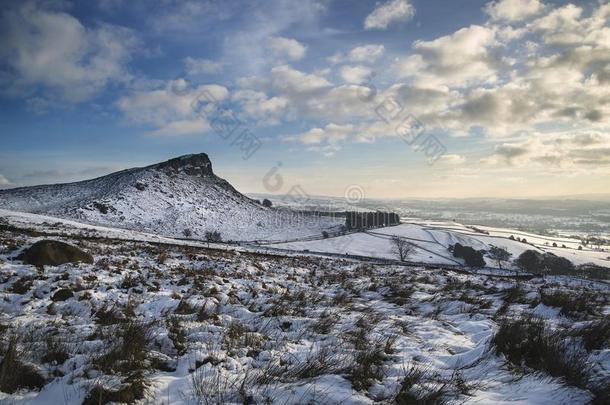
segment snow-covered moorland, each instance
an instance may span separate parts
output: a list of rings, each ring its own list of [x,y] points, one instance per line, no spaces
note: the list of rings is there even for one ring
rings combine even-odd
[[[383,265],[305,256],[297,257],[91,237],[67,236],[53,238],[77,245],[94,256],[94,264],[33,267],[14,259],[19,252],[43,236],[37,233],[5,226],[0,231],[0,355],[0,399],[12,403],[96,404],[109,402],[172,403],[318,403],[535,403],[572,404],[608,401],[610,381],[610,291],[606,285],[557,277],[537,278],[530,281],[456,273],[445,269]]]

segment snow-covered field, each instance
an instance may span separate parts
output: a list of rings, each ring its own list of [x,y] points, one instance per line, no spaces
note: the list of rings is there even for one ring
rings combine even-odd
[[[411,266],[378,265],[350,260],[260,254],[234,248],[206,249],[203,244],[155,239],[153,235],[80,225],[79,232],[69,231],[70,223],[56,228],[67,236],[54,236],[94,254],[95,264],[66,265],[37,269],[13,259],[22,249],[42,238],[31,230],[45,231],[54,224],[31,215],[27,231],[0,228],[0,339],[3,363],[0,367],[0,387],[7,375],[7,358],[11,359],[11,374],[28,369],[35,386],[0,395],[6,403],[57,404],[103,403],[109,400],[145,403],[181,404],[198,403],[356,404],[381,403],[480,403],[585,404],[596,396],[599,404],[609,398],[602,388],[610,382],[610,326],[602,323],[610,314],[610,292],[606,285],[557,277],[521,281]],[[546,329],[545,342],[552,336],[561,336],[566,345],[549,342],[550,357],[571,359],[570,353],[576,353],[581,361],[558,367],[514,365],[507,350],[497,351],[508,321],[525,314],[539,316]],[[393,228],[413,236],[427,236],[407,225]],[[27,214],[13,214],[9,222],[19,229],[18,219]],[[60,300],[57,294],[61,289],[73,292]],[[574,370],[583,368],[580,378],[573,378]],[[106,232],[109,239],[99,239],[97,232]]]
[[[464,264],[460,259],[454,258],[448,250],[448,246],[458,243],[478,249],[488,250],[491,245],[502,247],[509,251],[513,260],[526,250],[530,249],[542,252],[550,252],[569,259],[576,265],[587,263],[593,263],[600,266],[610,267],[610,247],[606,246],[604,250],[595,250],[585,247],[581,250],[577,249],[579,245],[578,240],[565,238],[553,238],[506,229],[486,227],[477,227],[480,231],[455,223],[420,221],[411,218],[407,223],[395,226],[355,233],[324,239],[274,244],[272,246],[283,249],[367,256],[388,259],[398,259],[393,249],[392,236],[398,236],[406,239],[416,247],[415,252],[409,257],[409,261],[440,264]],[[525,238],[527,242],[509,239],[511,235],[521,239]],[[497,266],[493,261],[487,260],[489,266]],[[554,242],[559,247],[552,247]]]

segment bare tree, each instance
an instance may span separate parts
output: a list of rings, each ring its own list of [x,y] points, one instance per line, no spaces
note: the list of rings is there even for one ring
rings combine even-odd
[[[393,248],[393,252],[399,257],[400,261],[406,261],[410,255],[414,253],[415,249],[414,245],[413,245],[405,239],[398,236],[393,236],[392,239]]]
[[[505,248],[492,245],[490,247],[488,254],[490,258],[498,263],[498,267],[502,270],[502,262],[507,262],[511,259],[512,253],[508,252]]]

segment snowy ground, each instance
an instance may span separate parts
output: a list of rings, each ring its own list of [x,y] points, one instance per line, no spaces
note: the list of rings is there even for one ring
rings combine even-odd
[[[132,399],[143,393],[140,403],[180,404],[199,403],[355,404],[384,403],[480,403],[583,404],[590,401],[601,385],[610,383],[610,341],[585,349],[585,327],[610,315],[610,291],[602,285],[562,278],[535,279],[525,282],[414,267],[380,265],[316,257],[291,257],[205,248],[201,245],[181,246],[149,243],[146,234],[132,233],[121,239],[84,239],[89,230],[57,238],[80,246],[94,255],[94,265],[67,265],[37,269],[13,259],[20,250],[41,238],[33,233],[0,228],[0,340],[3,358],[7,358],[9,341],[15,336],[18,363],[34,370],[45,380],[41,389],[24,389],[11,394],[0,393],[0,402],[38,404],[79,404],[85,399],[97,404],[96,394]],[[575,342],[579,357],[586,362],[586,378],[575,386],[559,375],[510,363],[503,353],[497,353],[493,338],[504,321],[529,313],[539,316],[553,334]],[[60,289],[70,289],[74,296],[62,301],[52,299]],[[416,236],[410,225],[392,228]],[[42,222],[27,227],[42,230],[53,225]],[[0,385],[4,368],[0,365]]]

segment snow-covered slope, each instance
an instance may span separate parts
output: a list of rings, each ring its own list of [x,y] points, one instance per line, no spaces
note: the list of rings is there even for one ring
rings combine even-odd
[[[606,250],[593,250],[587,247],[579,251],[577,242],[572,239],[550,239],[546,237],[527,233],[527,243],[509,238],[510,234],[523,237],[524,234],[513,230],[485,227],[480,227],[485,233],[477,232],[463,225],[455,223],[432,223],[425,221],[418,222],[412,221],[399,225],[324,239],[278,243],[270,246],[283,249],[354,255],[388,259],[397,259],[391,239],[394,235],[408,240],[416,249],[408,259],[417,262],[447,265],[463,264],[463,260],[454,258],[448,250],[448,246],[458,243],[478,249],[487,250],[493,245],[504,248],[512,254],[512,259],[516,258],[526,250],[536,250],[542,252],[549,252],[568,259],[576,265],[591,263],[599,266],[610,267],[610,253]],[[490,267],[495,265],[491,259],[487,258],[487,263]],[[560,244],[555,247],[551,246],[554,241]],[[504,263],[510,268],[510,264]]]
[[[142,168],[129,169],[91,180],[65,184],[47,185],[0,191],[0,208],[49,215],[94,224],[126,228],[156,233],[168,236],[182,236],[185,229],[191,230],[193,238],[203,238],[207,230],[218,230],[225,240],[256,240],[265,239],[278,240],[321,233],[322,229],[332,227],[333,222],[329,220],[315,221],[300,221],[298,226],[287,226],[282,219],[288,216],[277,210],[264,207],[235,190],[229,183],[214,174],[208,155],[202,153],[184,156],[161,163]]]
[[[318,404],[323,405],[440,403],[455,404],[608,404],[605,388],[610,384],[610,344],[602,333],[608,328],[610,286],[559,277],[519,281],[416,266],[399,266],[315,257],[271,255],[112,239],[91,239],[67,235],[52,237],[80,247],[94,256],[95,264],[68,264],[40,269],[13,259],[23,250],[39,240],[29,231],[0,226],[0,348],[13,378],[8,388],[0,387],[0,403],[29,405],[105,403],[112,397],[139,404]],[[524,364],[507,355],[509,349],[523,354]],[[27,223],[28,228],[44,231],[47,225]],[[18,216],[10,214],[9,224],[18,225]],[[130,230],[130,237],[149,239]]]

